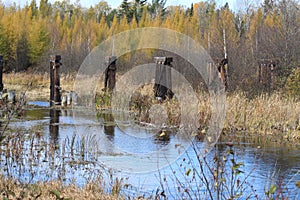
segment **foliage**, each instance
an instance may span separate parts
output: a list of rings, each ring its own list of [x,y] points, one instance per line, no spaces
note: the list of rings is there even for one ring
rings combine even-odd
[[[289,76],[286,83],[286,90],[287,94],[288,94],[298,99],[300,99],[300,68],[295,68]]]
[[[52,3],[48,0],[32,0],[23,7],[12,4],[8,6],[0,5],[0,52],[4,57],[4,68],[8,71],[20,71],[32,66],[42,69],[49,54],[61,54],[64,66],[61,70],[74,71],[79,68],[85,57],[98,45],[109,37],[122,31],[150,26],[168,28],[181,32],[190,36],[208,51],[216,63],[227,54],[229,59],[229,87],[232,89],[241,88],[248,91],[257,89],[256,73],[257,61],[264,58],[278,60],[278,66],[283,70],[294,63],[300,63],[300,53],[299,49],[300,41],[300,17],[299,2],[293,0],[289,1],[266,1],[257,7],[245,1],[245,9],[241,11],[234,11],[227,5],[218,8],[215,1],[205,1],[193,4],[189,9],[181,6],[166,6],[166,0],[154,0],[150,1],[140,0],[132,1],[124,0],[117,9],[112,9],[108,2],[103,0],[87,9],[82,7],[79,0],[76,4],[69,1],[57,1]],[[287,76],[281,77],[277,77],[281,80],[286,80]],[[277,86],[283,87],[284,83]]]

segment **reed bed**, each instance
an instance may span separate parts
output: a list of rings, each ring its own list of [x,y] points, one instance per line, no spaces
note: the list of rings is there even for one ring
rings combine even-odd
[[[286,97],[282,94],[278,93],[269,94],[263,94],[252,99],[247,98],[241,91],[236,93],[230,94],[227,97],[227,105],[226,118],[224,126],[224,130],[227,132],[233,132],[246,131],[253,134],[262,135],[276,135],[283,139],[290,141],[294,141],[299,144],[300,138],[300,101],[290,97]]]
[[[29,130],[19,129],[8,129],[4,138],[0,143],[0,161],[1,165],[0,174],[0,199],[58,199],[62,200],[71,199],[101,199],[105,200],[124,199],[122,192],[124,185],[123,180],[112,176],[112,174],[104,175],[102,171],[98,169],[94,169],[94,165],[95,161],[93,155],[98,154],[97,150],[91,153],[90,146],[98,146],[92,135],[74,135],[70,138],[67,138],[59,144],[54,140],[49,140],[42,136],[41,127],[37,126]],[[76,180],[77,177],[70,177],[67,173],[73,168],[85,170],[84,183],[81,187]],[[39,181],[35,181],[40,171],[42,171],[44,177],[40,177]],[[109,176],[109,178],[104,178],[104,176]]]
[[[14,199],[22,199],[26,200],[33,199],[50,200],[48,199],[65,200],[77,199],[98,200],[109,200],[124,199],[120,197],[112,195],[105,194],[104,190],[99,187],[99,183],[95,182],[91,182],[84,187],[80,188],[74,184],[70,184],[66,186],[60,181],[40,182],[32,184],[21,183],[15,179],[5,177],[4,175],[0,175],[0,196],[3,200]]]
[[[247,133],[252,136],[274,136],[274,141],[284,141],[291,142],[296,144],[300,144],[300,101],[295,98],[289,97],[284,94],[277,92],[270,94],[262,94],[253,98],[248,98],[244,92],[240,91],[226,94],[226,109],[225,118],[223,126],[223,134],[233,134]],[[167,125],[179,127],[182,120],[181,113],[182,109],[191,110],[193,106],[190,104],[185,104],[186,107],[182,108],[180,103],[176,99],[160,102],[151,97],[151,92],[137,91],[131,98],[129,109],[134,115],[136,120],[149,123],[152,107],[158,104],[164,107],[167,111],[168,121]],[[193,102],[197,104],[197,120],[199,128],[198,134],[204,134],[208,127],[212,118],[212,113],[215,109],[211,102],[209,102],[215,98],[210,98],[209,94],[204,92],[198,92],[197,94],[198,102]],[[106,94],[97,98],[106,100],[98,104],[98,108],[110,108],[110,103],[106,104],[103,102],[110,102],[110,96]],[[195,119],[192,118],[188,119],[191,124],[195,124]],[[122,100],[114,99],[114,103]],[[151,86],[146,88],[152,90]],[[114,98],[118,98],[118,96],[113,96]]]

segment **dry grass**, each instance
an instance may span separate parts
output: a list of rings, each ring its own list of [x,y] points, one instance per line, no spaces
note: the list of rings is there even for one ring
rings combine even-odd
[[[19,94],[26,91],[26,96],[28,100],[47,100],[49,99],[50,91],[50,80],[49,73],[43,73],[45,74],[37,73],[27,73],[22,72],[24,73],[15,73],[3,74],[3,80],[4,88],[8,90],[15,90],[17,94]],[[62,74],[60,78],[61,82],[61,88],[64,90],[68,91],[72,90],[74,81],[75,79],[75,74]]]
[[[300,139],[300,102],[292,98],[288,98],[278,93],[274,93],[270,95],[262,95],[255,98],[251,99],[246,98],[242,92],[227,95],[227,108],[225,126],[226,131],[237,131],[242,130],[261,135],[267,135],[271,134],[275,135],[279,135],[283,137],[283,139],[291,140],[295,141],[299,143]]]
[[[25,199],[23,200],[36,199],[44,200],[53,199],[58,199],[63,200],[72,199],[103,200],[108,200],[123,199],[122,197],[118,196],[111,195],[105,194],[99,183],[95,182],[87,184],[84,188],[79,188],[74,184],[69,185],[64,187],[61,182],[57,181],[47,182],[42,182],[34,184],[26,184],[20,183],[16,180],[11,178],[7,178],[0,174],[0,189],[1,199]]]

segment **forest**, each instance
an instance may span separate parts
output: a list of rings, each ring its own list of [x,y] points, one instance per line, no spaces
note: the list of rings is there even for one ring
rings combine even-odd
[[[100,43],[113,35],[131,29],[146,27],[160,27],[172,29],[188,35],[205,48],[216,62],[224,58],[224,41],[226,41],[226,52],[229,62],[230,90],[240,89],[250,91],[257,89],[257,68],[259,60],[266,59],[276,61],[276,89],[292,89],[297,93],[299,86],[295,78],[299,78],[300,54],[300,5],[298,0],[265,0],[259,5],[254,5],[248,0],[244,9],[239,11],[233,10],[227,4],[217,8],[215,0],[207,0],[192,4],[188,7],[178,6],[166,6],[166,0],[138,0],[132,1],[124,0],[117,8],[113,9],[108,2],[102,0],[95,5],[88,8],[83,7],[80,2],[72,3],[68,0],[58,1],[51,3],[46,0],[32,1],[23,7],[13,2],[9,7],[0,3],[0,54],[3,55],[4,72],[18,72],[33,69],[37,71],[47,71],[49,56],[56,53],[63,57],[64,72],[73,72],[77,70],[86,56]],[[292,83],[287,84],[290,78]]]

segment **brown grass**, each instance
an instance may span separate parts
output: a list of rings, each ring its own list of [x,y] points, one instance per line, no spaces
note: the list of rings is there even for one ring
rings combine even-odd
[[[280,135],[285,139],[289,141],[294,141],[299,143],[300,139],[300,101],[296,100],[292,98],[284,97],[284,95],[278,93],[274,93],[270,95],[265,94],[257,97],[253,99],[247,99],[241,91],[237,93],[227,95],[227,108],[225,125],[224,126],[227,131],[235,132],[241,130],[261,135]]]
[[[74,199],[101,200],[108,200],[123,199],[122,197],[115,195],[111,195],[105,194],[99,183],[95,182],[87,184],[84,188],[79,188],[74,184],[69,185],[65,186],[59,181],[46,182],[42,182],[34,184],[26,184],[20,183],[16,180],[11,178],[7,178],[0,174],[0,189],[1,199],[25,199],[23,200],[36,199],[44,200],[53,199],[59,199],[63,200],[70,199]]]
[[[3,74],[3,80],[4,88],[8,90],[15,90],[17,95],[21,93],[26,91],[26,98],[29,100],[47,100],[49,99],[50,91],[50,80],[49,73],[32,73],[34,74],[28,73],[23,73],[25,72],[21,73],[15,73]],[[63,90],[69,91],[72,90],[74,81],[75,79],[75,74],[62,74],[60,78],[62,91]]]

